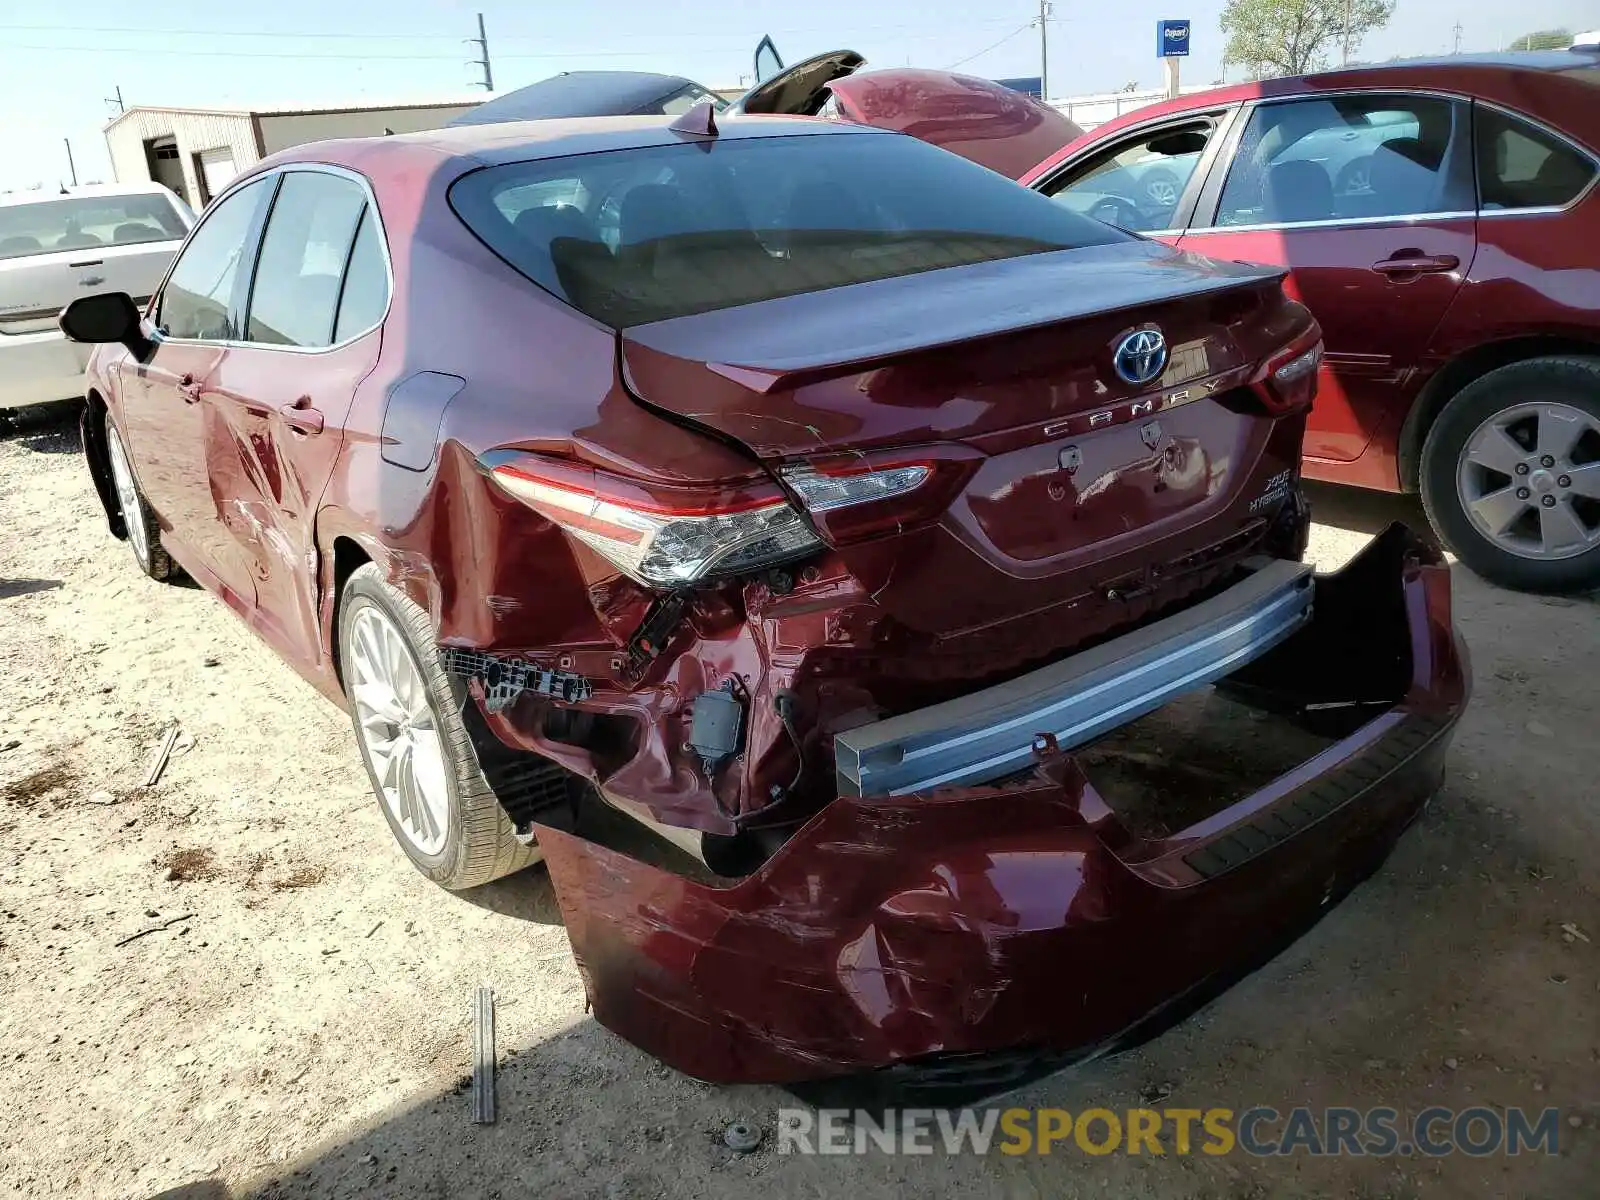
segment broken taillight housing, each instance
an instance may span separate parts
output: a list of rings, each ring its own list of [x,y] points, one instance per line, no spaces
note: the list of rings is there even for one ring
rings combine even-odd
[[[1282,414],[1310,407],[1316,393],[1318,371],[1322,361],[1324,350],[1320,329],[1315,327],[1268,359],[1254,381],[1255,391],[1274,414]]]
[[[674,487],[646,487],[606,473],[516,453],[490,465],[490,475],[503,490],[536,510],[640,583],[661,587],[674,587],[772,566],[807,553],[821,545],[817,535],[775,486],[763,484],[708,490]]]
[[[898,450],[818,459],[784,468],[780,475],[811,517],[815,525],[832,544],[846,543],[936,520],[949,506],[978,465],[981,455],[967,448],[940,444],[922,447],[913,452]]]

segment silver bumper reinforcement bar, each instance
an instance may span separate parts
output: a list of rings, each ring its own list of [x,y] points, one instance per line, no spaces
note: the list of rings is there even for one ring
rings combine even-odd
[[[935,788],[985,783],[1020,771],[1032,760],[1035,735],[1051,733],[1062,750],[1076,747],[1232,672],[1269,651],[1305,624],[1311,616],[1314,588],[1311,567],[1277,559],[1225,591],[1193,607],[1007,683],[836,735],[835,750],[839,789],[843,795],[898,795]]]

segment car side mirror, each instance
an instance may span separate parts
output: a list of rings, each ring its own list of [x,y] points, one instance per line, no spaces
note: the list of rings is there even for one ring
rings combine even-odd
[[[58,319],[58,324],[64,334],[72,341],[91,344],[124,344],[141,362],[153,346],[141,329],[139,310],[126,292],[113,292],[81,297],[66,305]]]

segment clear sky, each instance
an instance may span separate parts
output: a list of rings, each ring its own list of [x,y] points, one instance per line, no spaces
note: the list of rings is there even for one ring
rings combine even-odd
[[[750,71],[751,53],[762,32],[770,32],[788,62],[844,45],[864,53],[872,65],[950,67],[994,77],[1038,74],[1037,0],[806,0],[578,0],[285,0],[227,7],[184,0],[77,0],[62,7],[11,0],[0,5],[0,189],[68,178],[62,138],[71,138],[80,181],[111,178],[101,127],[115,109],[104,101],[119,84],[127,104],[239,107],[292,103],[453,96],[471,91],[475,12],[484,11],[498,92],[568,69],[601,68],[655,70],[686,75],[710,86],[734,86]],[[1185,83],[1220,78],[1219,0],[1055,0],[1049,31],[1051,93],[1058,97],[1161,82],[1153,25],[1158,18],[1190,18],[1194,26],[1194,56],[1183,65]],[[1448,52],[1459,20],[1464,50],[1497,49],[1524,32],[1551,27],[1600,28],[1600,0],[1528,0],[1491,6],[1484,0],[1400,0],[1394,20],[1360,47],[1363,59]]]

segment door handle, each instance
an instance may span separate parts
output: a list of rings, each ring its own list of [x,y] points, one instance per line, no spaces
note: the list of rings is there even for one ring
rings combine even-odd
[[[288,426],[301,434],[314,435],[323,432],[325,421],[323,414],[313,406],[310,396],[302,396],[279,407],[279,411]]]
[[[1402,251],[1395,256],[1373,264],[1373,271],[1390,276],[1448,272],[1456,270],[1460,264],[1459,257],[1452,255],[1429,255]]]
[[[200,400],[203,386],[192,373],[185,373],[179,380],[178,389],[186,403],[194,403]]]

